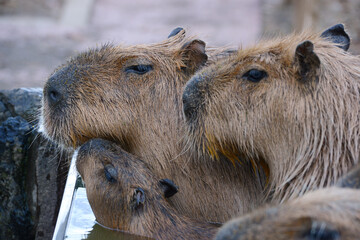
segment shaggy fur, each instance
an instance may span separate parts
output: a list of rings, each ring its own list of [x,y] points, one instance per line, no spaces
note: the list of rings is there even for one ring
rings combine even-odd
[[[98,49],[90,50],[75,57],[59,68],[55,72],[49,79],[44,89],[42,116],[45,131],[50,138],[65,146],[76,147],[93,138],[101,138],[116,142],[127,152],[144,160],[159,178],[170,178],[180,186],[179,193],[169,199],[170,203],[178,212],[194,219],[221,222],[249,211],[259,204],[263,196],[263,188],[261,179],[253,173],[250,163],[238,164],[234,167],[232,163],[225,161],[211,161],[206,157],[199,156],[195,158],[185,149],[181,139],[184,134],[181,95],[183,87],[195,70],[202,67],[205,59],[204,50],[205,45],[202,41],[186,37],[183,30],[179,34],[159,44],[125,47],[108,45]],[[142,75],[126,72],[127,67],[140,64],[152,66],[152,70]],[[49,102],[54,87],[61,94],[62,100],[55,104]],[[99,210],[94,212],[100,214]]]
[[[263,168],[268,174],[268,198],[275,202],[280,202],[301,195],[310,190],[328,186],[332,184],[358,162],[360,149],[359,143],[360,133],[360,58],[346,52],[328,39],[321,38],[320,34],[302,33],[302,34],[261,42],[253,47],[241,50],[199,71],[188,83],[184,93],[185,110],[187,114],[188,144],[196,152],[209,152],[215,159],[220,151],[234,162],[251,162],[255,168]],[[300,55],[294,56],[298,46],[304,47],[304,41],[312,41],[314,49],[306,69],[298,61]],[[244,76],[251,68],[267,72],[267,77],[258,82],[250,82]],[[311,50],[312,43],[306,42],[307,50]],[[304,72],[312,73],[305,76]]]
[[[86,184],[87,195],[98,222],[110,228],[119,230],[156,239],[209,239],[213,237],[217,229],[215,225],[194,221],[177,213],[164,198],[164,192],[163,188],[154,174],[144,162],[127,153],[115,144],[105,140],[99,139],[93,139],[82,145],[79,151],[76,165],[78,170]],[[141,199],[141,203],[137,204],[137,197]],[[142,192],[138,192],[140,188]]]
[[[216,239],[239,240],[273,239],[280,240],[296,239],[311,240],[341,240],[350,240],[359,238],[360,220],[360,192],[359,188],[360,184],[360,166],[359,166],[340,181],[336,187],[327,188],[308,193],[301,197],[290,201],[282,205],[274,207],[268,207],[257,210],[252,213],[237,219],[232,220],[221,228],[218,233]]]
[[[360,219],[360,191],[352,189],[341,189],[333,187],[334,188],[327,188],[308,193],[301,197],[279,206],[258,210],[241,218],[230,221],[220,229],[216,238],[218,240],[261,240],[265,239],[288,240],[312,240],[316,239],[337,240],[349,240],[358,239],[359,235]]]

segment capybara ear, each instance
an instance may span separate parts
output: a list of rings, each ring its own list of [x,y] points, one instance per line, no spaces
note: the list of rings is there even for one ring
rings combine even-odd
[[[304,41],[297,46],[295,53],[295,64],[297,65],[299,73],[299,80],[304,83],[309,82],[318,81],[319,70],[320,66],[320,61],[318,57],[313,50],[314,50],[314,46],[312,42],[310,41]]]
[[[360,165],[357,165],[356,167],[344,176],[337,182],[336,186],[344,188],[347,188],[360,189]]]
[[[206,63],[208,57],[205,52],[205,48],[206,44],[201,40],[196,39],[196,40],[191,41],[186,43],[181,47],[180,51],[180,55],[184,64],[186,65],[182,67],[182,68],[185,72],[189,74],[193,74],[195,72]]]
[[[344,25],[342,24],[338,24],[331,27],[325,31],[321,34],[321,37],[329,40],[332,42],[337,44],[338,46],[339,47],[346,51],[349,49],[350,43],[350,38],[346,32],[345,33]]]
[[[164,192],[164,197],[167,198],[168,198],[174,195],[178,192],[178,188],[172,180],[168,179],[161,179],[159,182],[160,185]]]
[[[176,35],[181,31],[184,30],[182,27],[178,27],[174,29],[173,29],[169,35],[168,34],[168,38],[172,37]]]

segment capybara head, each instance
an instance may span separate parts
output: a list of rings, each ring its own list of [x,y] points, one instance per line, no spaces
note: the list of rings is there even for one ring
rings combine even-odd
[[[264,239],[289,240],[345,240],[358,239],[360,232],[360,192],[359,188],[360,170],[360,165],[340,180],[336,187],[326,188],[307,193],[303,196],[276,207],[268,207],[257,210],[252,213],[229,222],[220,229],[217,235],[216,239],[239,240],[260,240]]]
[[[143,212],[154,211],[152,203],[157,202],[166,196],[169,197],[176,193],[177,189],[176,185],[169,180],[161,180],[156,178],[145,163],[124,151],[114,143],[100,139],[92,139],[81,146],[78,153],[76,165],[77,169],[86,185],[87,196],[98,221],[108,227],[128,231],[130,224],[138,218],[152,218],[157,216],[149,216]]]
[[[132,155],[124,151],[116,143],[101,139],[92,139],[81,146],[78,152],[76,166],[85,184],[88,199],[98,222],[110,228],[158,239],[174,239],[181,238],[185,236],[192,236],[196,239],[201,238],[208,238],[214,235],[216,227],[212,225],[198,223],[178,214],[165,199],[171,197],[178,192],[178,188],[170,179],[159,179],[152,171],[146,163]]]
[[[205,151],[216,157],[217,153],[220,152],[232,159],[240,156],[243,161],[250,161],[256,166],[270,170],[269,187],[274,193],[273,198],[284,199],[294,195],[300,195],[306,191],[322,186],[328,186],[357,162],[359,157],[360,117],[359,101],[360,85],[360,59],[346,52],[349,46],[349,38],[342,25],[338,24],[321,34],[305,33],[291,35],[287,37],[262,42],[251,48],[241,50],[202,69],[187,83],[183,95],[183,106],[188,128],[188,141],[190,146],[196,146],[195,151]]]
[[[116,139],[124,145],[131,145],[131,140],[138,134],[133,126],[137,126],[139,119],[145,118],[157,109],[161,109],[168,105],[174,107],[166,96],[173,93],[176,86],[183,86],[193,73],[207,61],[207,56],[205,52],[205,43],[200,40],[185,37],[185,31],[181,29],[175,29],[169,36],[167,40],[157,44],[129,46],[130,47],[116,46],[108,44],[96,49],[92,49],[71,59],[65,64],[59,67],[49,78],[44,87],[44,94],[41,121],[43,132],[51,139],[63,146],[70,147],[75,147],[92,138]]]

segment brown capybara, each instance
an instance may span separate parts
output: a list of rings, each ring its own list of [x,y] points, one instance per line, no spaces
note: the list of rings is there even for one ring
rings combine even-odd
[[[216,158],[217,153],[222,152],[235,162],[251,162],[255,168],[261,168],[268,172],[267,196],[266,200],[271,200],[275,203],[299,196],[310,190],[331,185],[358,162],[360,150],[360,58],[347,52],[350,42],[342,24],[338,24],[320,34],[303,33],[260,43],[252,48],[244,49],[202,69],[187,83],[183,95],[183,103],[188,129],[188,137],[189,146],[196,146],[194,150],[208,152]]]
[[[201,223],[180,215],[172,207],[165,199],[171,196],[177,192],[177,187],[170,179],[158,179],[145,162],[144,162],[124,151],[114,143],[100,139],[92,139],[81,146],[78,152],[76,166],[86,186],[87,196],[98,222],[110,228],[157,239],[211,239],[215,234],[218,226],[208,223]]]
[[[277,207],[271,207],[256,211],[239,219],[235,219],[225,224],[219,231],[216,239],[231,240],[261,240],[266,239],[273,240],[288,240],[292,239],[297,240],[351,240],[359,238],[360,230],[360,191],[352,189],[343,189],[332,187],[317,190],[313,192],[309,192],[297,199],[290,200],[290,202],[282,204]]]
[[[249,211],[257,206],[263,195],[263,179],[261,174],[254,174],[250,163],[232,165],[229,161],[211,161],[204,157],[193,157],[192,153],[184,149],[182,138],[184,134],[184,122],[181,97],[183,87],[197,69],[201,68],[207,60],[204,42],[186,36],[182,29],[178,34],[159,44],[126,47],[106,45],[98,49],[90,50],[75,57],[57,69],[48,80],[44,88],[42,115],[43,130],[48,137],[67,147],[76,147],[93,138],[100,138],[114,141],[127,152],[144,160],[160,178],[169,178],[181,185],[181,192],[170,198],[169,202],[178,212],[191,218],[203,221],[222,222]]]
[[[268,239],[285,240],[348,240],[359,239],[360,233],[360,167],[357,167],[337,184],[337,187],[331,187],[309,192],[302,196],[276,207],[269,207],[257,210],[252,213],[237,219],[232,220],[223,226],[219,231],[216,238],[218,240],[258,240]]]

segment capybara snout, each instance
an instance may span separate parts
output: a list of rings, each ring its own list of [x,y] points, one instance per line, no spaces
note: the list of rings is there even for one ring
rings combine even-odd
[[[200,108],[203,103],[203,96],[205,92],[200,90],[201,86],[198,85],[203,85],[207,84],[203,80],[201,75],[197,75],[191,79],[187,84],[185,89],[184,90],[182,98],[183,102],[183,111],[186,118],[187,119],[197,118],[195,117],[196,113],[198,112],[197,108]]]
[[[157,181],[149,173],[148,166],[140,160],[134,160],[133,156],[122,150],[114,143],[100,139],[93,139],[90,140],[80,147],[77,158],[76,167],[80,174],[88,184],[100,184],[95,181],[99,180],[112,186],[111,184],[115,184],[114,187],[129,188],[137,187],[147,189],[153,182],[149,180]],[[133,174],[133,171],[143,171],[141,175]],[[132,186],[130,187],[130,182]]]
[[[101,138],[121,142],[123,146],[132,144],[123,140],[137,134],[132,126],[138,123],[144,111],[144,104],[162,101],[170,90],[185,83],[191,75],[205,64],[208,58],[205,52],[205,43],[199,39],[185,38],[185,31],[179,28],[175,32],[170,34],[170,38],[158,44],[141,45],[125,47],[106,44],[99,48],[91,49],[72,58],[57,69],[45,84],[41,123],[42,123],[45,135],[61,145],[67,147],[76,147],[93,138]]]
[[[161,198],[164,194],[160,186],[159,180],[153,175],[148,167],[145,163],[129,154],[124,151],[114,143],[100,139],[92,139],[80,147],[77,158],[76,166],[85,183],[88,198],[95,215],[100,223],[112,228],[119,228],[123,230],[129,230],[131,224],[131,220],[137,217],[141,217],[142,212],[148,208],[146,199],[151,199],[152,202],[157,194]]]
[[[68,96],[70,95],[68,92],[72,83],[74,82],[74,76],[73,72],[76,71],[76,70],[68,66],[60,69],[53,74],[48,80],[45,86],[44,87],[44,101],[48,104],[50,108],[53,108],[65,101]]]

